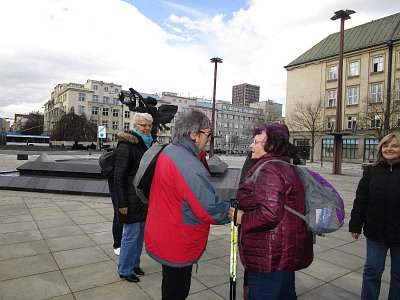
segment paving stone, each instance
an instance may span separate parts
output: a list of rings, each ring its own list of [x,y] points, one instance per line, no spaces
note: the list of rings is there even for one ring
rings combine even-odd
[[[45,240],[40,240],[38,241],[32,241],[24,243],[6,245],[0,246],[0,260],[3,260],[16,258],[41,254],[49,253],[50,251],[46,244]]]
[[[92,264],[70,268],[68,269],[62,270],[64,277],[68,284],[72,292],[80,291],[96,287],[100,287],[104,285],[120,281],[117,271],[117,265],[111,261],[107,261],[103,262],[95,263]]]
[[[105,232],[95,233],[89,234],[89,237],[93,240],[94,240],[97,245],[112,244],[113,242],[113,237],[111,231],[107,232]]]
[[[333,249],[317,254],[316,253],[315,257],[321,260],[323,260],[343,267],[352,270],[356,270],[363,266],[365,262],[365,259],[360,257],[349,254],[345,252],[334,249]]]
[[[54,257],[61,270],[62,269],[70,268],[78,266],[85,265],[97,262],[105,261],[109,260],[109,258],[100,247],[94,246],[96,247],[89,247],[77,249],[68,250],[54,253]]]
[[[23,277],[36,274],[43,273],[51,271],[57,271],[58,267],[56,263],[51,254],[42,254],[38,255],[0,261],[0,281],[14,278]]]
[[[68,294],[70,291],[67,284],[62,276],[60,271],[55,271],[21,278],[3,281],[0,282],[0,299],[15,300],[27,299],[32,300],[41,300],[61,295]]]
[[[36,221],[38,227],[42,230],[42,229],[59,227],[63,227],[76,225],[76,224],[73,220],[68,217],[63,218],[48,220],[42,220]]]
[[[306,269],[302,270],[302,272],[319,279],[324,281],[327,282],[331,281],[348,273],[350,273],[351,270],[336,265],[316,258],[315,257],[311,265]]]
[[[47,239],[47,243],[49,248],[52,252],[59,252],[59,251],[75,249],[87,247],[91,246],[95,246],[96,244],[91,238],[86,235],[76,235],[72,236],[60,237],[51,239]]]
[[[328,300],[359,300],[360,298],[359,296],[334,285],[327,283],[327,284],[312,290],[309,292],[305,293],[299,297],[297,298],[300,300],[322,300],[320,299]]]
[[[84,232],[78,225],[74,225],[72,226],[60,227],[56,227],[41,229],[42,234],[44,238],[49,239],[62,237],[69,236],[73,236],[80,235],[84,234]]]
[[[14,244],[32,241],[41,240],[43,239],[41,232],[38,230],[32,230],[30,231],[14,232],[10,233],[0,234],[0,245]]]
[[[76,300],[104,300],[115,299],[118,294],[118,300],[137,300],[158,299],[156,298],[152,298],[143,290],[136,284],[121,280],[120,282],[109,284],[104,286],[86,290],[74,293]],[[161,297],[157,298],[160,299]]]

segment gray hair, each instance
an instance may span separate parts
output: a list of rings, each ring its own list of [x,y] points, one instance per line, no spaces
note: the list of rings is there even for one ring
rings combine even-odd
[[[194,109],[192,109],[186,112],[182,112],[177,116],[174,134],[174,139],[182,140],[182,139],[190,136],[191,132],[197,133],[201,130],[207,128],[211,128],[211,122],[209,118],[201,111]]]
[[[138,113],[138,112],[134,114],[133,119],[133,124],[132,124],[135,129],[137,126],[141,121],[141,120],[145,119],[150,122],[153,122],[153,117],[148,113]]]

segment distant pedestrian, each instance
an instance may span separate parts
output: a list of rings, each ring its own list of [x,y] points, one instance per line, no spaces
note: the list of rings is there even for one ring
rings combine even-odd
[[[195,109],[178,114],[172,143],[164,148],[158,158],[150,192],[148,217],[146,221],[145,234],[145,243],[147,252],[151,258],[162,264],[162,300],[185,300],[190,291],[192,267],[200,258],[205,250],[211,224],[225,224],[229,222],[228,215],[229,203],[218,197],[210,180],[210,176],[204,165],[198,158],[199,153],[204,149],[211,136],[211,123],[208,117],[200,111]]]
[[[357,189],[349,224],[349,230],[353,238],[358,239],[362,231],[366,238],[366,260],[363,273],[363,278],[361,294],[361,299],[369,300],[378,299],[380,292],[382,274],[385,268],[385,262],[388,250],[390,250],[391,267],[390,278],[389,300],[400,300],[400,133],[392,133],[385,136],[378,145],[377,157],[373,164],[365,169]]]
[[[133,128],[127,132],[121,132],[117,133],[118,145],[116,149],[116,159],[114,173],[114,182],[119,211],[119,220],[123,225],[123,229],[118,268],[119,276],[130,282],[138,282],[141,280],[135,275],[144,275],[144,271],[140,267],[140,260],[144,239],[144,229],[147,212],[147,204],[143,204],[136,194],[133,184],[133,180],[139,166],[140,161],[143,155],[152,144],[153,139],[150,133],[152,126],[153,119],[151,115],[147,113],[136,113],[133,118]]]

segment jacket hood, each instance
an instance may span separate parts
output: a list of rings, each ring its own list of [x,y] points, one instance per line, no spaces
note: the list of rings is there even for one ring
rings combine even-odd
[[[129,131],[124,131],[122,132],[118,132],[116,137],[118,142],[122,142],[134,144],[138,144],[140,142],[140,138],[133,133]]]

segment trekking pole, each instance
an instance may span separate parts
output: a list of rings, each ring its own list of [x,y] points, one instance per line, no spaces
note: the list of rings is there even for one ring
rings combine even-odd
[[[233,220],[231,223],[231,234],[230,257],[230,300],[235,300],[236,298],[236,278],[237,262],[236,257],[237,259],[237,247],[238,231],[237,216],[238,204],[235,198],[231,198],[230,201],[231,203],[231,207],[235,208],[235,211]]]

